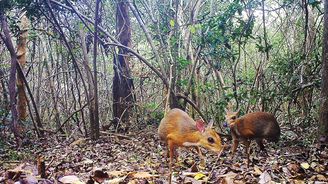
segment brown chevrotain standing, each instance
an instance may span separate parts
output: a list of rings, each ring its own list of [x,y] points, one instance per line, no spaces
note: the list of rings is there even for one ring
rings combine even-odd
[[[226,111],[226,119],[230,127],[231,133],[233,139],[232,154],[232,158],[235,153],[239,143],[239,141],[243,141],[245,145],[246,149],[245,149],[247,156],[247,168],[249,165],[249,151],[248,151],[251,140],[255,140],[260,148],[260,150],[265,151],[265,148],[262,141],[265,139],[269,141],[278,142],[280,135],[280,128],[275,117],[271,114],[266,112],[255,112],[247,114],[237,119],[238,112],[234,112]]]
[[[165,142],[168,147],[170,161],[169,163],[170,173],[172,173],[172,164],[175,150],[179,147],[195,147],[199,150],[199,145],[209,150],[219,153],[222,149],[221,140],[219,136],[216,132],[212,127],[213,123],[211,123],[205,128],[203,121],[195,121],[185,112],[179,109],[173,109],[168,112],[166,116],[162,119],[158,129],[158,133],[161,140]]]

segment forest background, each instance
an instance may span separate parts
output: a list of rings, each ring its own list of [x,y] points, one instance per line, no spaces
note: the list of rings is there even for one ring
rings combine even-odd
[[[302,145],[308,145],[318,141],[327,141],[328,129],[328,69],[328,34],[327,3],[317,0],[233,0],[229,1],[213,0],[122,0],[100,1],[81,0],[77,1],[43,0],[2,0],[0,8],[1,29],[0,50],[0,128],[1,135],[0,145],[7,145],[6,141],[19,146],[31,141],[51,135],[61,135],[73,140],[83,137],[89,137],[95,141],[99,138],[102,131],[128,133],[151,127],[157,127],[168,107],[186,109],[194,119],[203,118],[206,122],[213,118],[218,131],[223,135],[228,135],[224,120],[225,108],[230,104],[242,114],[255,111],[267,111],[275,115],[282,128],[282,136],[289,140],[293,140]]]

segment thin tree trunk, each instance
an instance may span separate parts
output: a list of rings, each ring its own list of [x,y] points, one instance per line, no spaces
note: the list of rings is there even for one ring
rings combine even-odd
[[[321,101],[319,123],[320,121],[319,130],[319,140],[324,142],[328,142],[328,0],[324,0],[324,20],[323,41],[322,62],[322,73],[321,94]]]
[[[263,64],[269,61],[269,45],[267,35],[266,25],[265,10],[265,0],[262,0],[262,15],[263,29],[263,33],[265,48],[265,58]],[[262,65],[261,68],[261,72],[259,76],[259,80],[260,79],[259,83],[261,86],[263,91],[264,91],[266,86],[265,81],[264,70]],[[262,111],[266,111],[267,109],[267,105],[266,100],[264,96],[262,96],[262,102],[261,106],[262,105],[261,109]]]
[[[89,61],[88,56],[87,49],[85,41],[85,34],[82,29],[81,31],[80,29],[79,35],[80,33],[81,45],[83,56],[82,63],[86,74],[88,85],[88,92],[89,93],[85,94],[89,96],[89,99],[92,99],[94,95],[93,96],[94,90],[93,92],[94,86],[93,79],[91,69],[89,65]],[[88,107],[89,111],[90,125],[94,120],[94,112],[93,105],[89,105]],[[88,136],[88,132],[86,126],[86,124],[84,124],[85,134],[86,138]]]
[[[57,19],[54,14],[50,1],[51,0],[45,0],[47,6],[54,21],[53,23],[55,27],[57,27],[62,38],[68,50],[68,52],[70,55],[71,56],[75,71],[76,72],[77,72],[81,79],[82,84],[83,86],[84,92],[87,93],[87,87],[85,82],[81,71],[79,67],[76,59],[74,54],[73,53],[72,49],[66,38],[64,33]],[[91,100],[88,95],[86,95],[88,103],[92,105],[91,102]],[[94,119],[92,118],[90,117],[90,119]],[[99,126],[98,129],[99,131]],[[91,121],[90,123],[92,123]],[[77,81],[77,78],[76,79]],[[99,125],[99,122],[98,123]]]
[[[120,47],[117,57],[114,57],[114,68],[113,91],[113,117],[120,120],[125,123],[125,131],[127,131],[129,127],[129,110],[133,105],[134,100],[133,97],[133,90],[134,88],[133,81],[130,74],[129,61],[129,54],[127,49]],[[119,38],[119,42],[123,45],[129,47],[131,46],[131,29],[130,20],[129,16],[128,11],[129,6],[127,2],[121,1],[117,1],[116,17],[116,21],[117,33]]]
[[[11,129],[15,137],[17,146],[20,147],[22,142],[21,132],[20,131],[18,125],[18,113],[16,107],[16,101],[17,103],[16,96],[16,77],[17,61],[17,57],[10,35],[9,27],[6,18],[4,14],[4,12],[0,11],[0,15],[1,25],[3,33],[0,33],[1,37],[10,53],[11,57],[11,64],[9,80],[8,88],[9,92],[10,100],[10,105],[12,116]]]
[[[93,122],[91,122],[91,137],[94,141],[95,140],[99,139],[100,134],[99,125],[99,110],[98,105],[99,107],[98,100],[98,90],[97,71],[97,57],[98,37],[98,30],[99,16],[99,12],[100,0],[98,0],[96,1],[95,20],[95,28],[94,37],[93,64],[93,70],[94,76],[93,81],[94,87],[93,92],[94,98],[91,104],[92,107],[93,105]]]
[[[60,128],[61,123],[60,122],[60,112],[59,114],[57,99],[55,93],[54,85],[53,80],[51,76],[49,67],[48,62],[45,62],[45,66],[46,72],[48,76],[49,80],[49,85],[51,96],[51,97],[53,104],[54,111],[55,115],[55,119],[56,129],[60,131],[63,135],[65,133],[62,128]],[[51,53],[49,53],[50,57],[50,60],[53,60]]]
[[[152,50],[155,57],[157,63],[160,68],[162,73],[165,78],[167,78],[165,71],[165,68],[162,62],[161,61],[159,54],[155,48],[155,46],[152,39],[151,40],[151,36],[148,30],[144,24],[140,16],[139,11],[138,13],[135,4],[133,6],[130,2],[129,7],[130,7],[132,12],[136,18],[146,37],[147,41],[149,44]]]
[[[23,16],[21,20],[20,34],[18,39],[17,42],[17,58],[22,70],[25,68],[26,62],[27,42],[28,32],[29,19],[25,16]],[[24,76],[17,75],[17,90],[18,96],[17,103],[18,109],[17,107],[19,121],[26,121],[27,115],[28,115],[27,110],[27,98],[26,96],[24,83],[22,77]]]
[[[1,105],[0,107],[4,109],[7,109],[7,107],[9,100],[7,93],[6,85],[5,82],[5,78],[3,70],[0,67],[0,91],[2,94],[2,98],[1,96],[0,100],[2,103],[0,105]]]

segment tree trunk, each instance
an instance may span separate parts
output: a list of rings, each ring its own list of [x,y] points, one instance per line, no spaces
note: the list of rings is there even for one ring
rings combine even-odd
[[[80,33],[81,45],[83,56],[82,63],[86,74],[88,86],[88,94],[85,94],[90,97],[87,99],[92,99],[94,95],[93,96],[94,90],[94,86],[92,74],[91,67],[90,69],[89,62],[87,48],[85,40],[86,39],[85,34],[82,29],[81,31],[80,29],[79,35]],[[90,126],[94,119],[94,112],[93,105],[89,105],[88,108],[89,108],[89,112]],[[88,132],[85,124],[84,123],[85,134],[86,138],[88,136]]]
[[[21,66],[22,69],[24,69],[26,62],[27,43],[28,31],[28,27],[29,21],[27,17],[23,16],[21,20],[21,24],[20,33],[19,37],[17,41],[17,57],[18,61]],[[17,84],[16,82],[18,95],[17,104],[18,117],[19,121],[25,121],[27,117],[27,98],[26,96],[24,83],[22,77],[23,76],[17,75]]]
[[[1,31],[1,37],[6,46],[10,53],[11,57],[11,64],[10,71],[8,88],[10,99],[10,105],[12,116],[11,129],[15,137],[17,146],[20,147],[22,142],[21,130],[19,129],[18,122],[18,113],[16,107],[17,100],[16,99],[16,77],[17,61],[17,57],[10,35],[9,27],[6,18],[4,14],[4,12],[0,11],[0,17],[1,25],[3,33]]]
[[[97,51],[98,43],[97,45],[98,35],[99,11],[100,0],[97,0],[96,2],[95,21],[95,30],[94,37],[93,64],[93,74],[94,72],[93,85],[94,89],[93,94],[94,99],[92,100],[89,113],[90,112],[93,116],[93,120],[91,117],[91,137],[94,141],[95,140],[99,139],[100,134],[99,125],[99,110],[98,105],[99,107],[98,100],[98,90],[97,71]],[[89,88],[90,91],[93,90]],[[93,111],[93,112],[90,111],[94,110]]]
[[[324,22],[323,39],[322,68],[322,72],[321,93],[321,100],[319,123],[320,121],[319,130],[319,136],[320,141],[323,141],[328,142],[328,136],[327,138],[328,132],[328,0],[324,0]]]
[[[60,113],[58,109],[58,99],[57,99],[54,85],[53,80],[51,77],[51,75],[48,62],[44,62],[45,66],[45,69],[49,79],[49,87],[51,95],[51,97],[53,104],[55,120],[56,129],[62,133],[63,134],[65,133],[63,129],[61,127],[60,117]],[[48,59],[53,60],[52,55],[51,53],[47,54],[51,57]]]
[[[129,111],[128,109],[132,107],[134,100],[132,92],[134,88],[133,81],[130,74],[129,61],[129,55],[127,50],[120,47],[118,53],[118,55],[114,57],[114,67],[113,65],[114,70],[113,89],[113,117],[120,120],[120,121],[125,123],[125,131],[127,131],[129,127]],[[131,45],[131,29],[129,16],[128,11],[128,3],[124,1],[119,0],[117,1],[116,18],[116,30],[119,38],[119,42],[123,45],[130,47]]]
[[[0,67],[0,94],[1,92],[0,97],[0,102],[1,100],[0,108],[8,110],[7,109],[9,100],[8,98],[6,86],[5,81],[5,77],[4,72]]]

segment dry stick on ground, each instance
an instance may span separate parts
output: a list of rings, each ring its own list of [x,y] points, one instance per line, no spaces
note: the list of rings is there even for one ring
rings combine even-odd
[[[100,133],[105,135],[112,136],[120,137],[125,139],[132,140],[131,136],[133,135],[126,136],[121,134],[116,133],[112,133],[103,131],[100,131]]]
[[[51,157],[51,159],[49,163],[45,169],[47,171],[51,166],[55,159],[53,158],[55,157]]]

